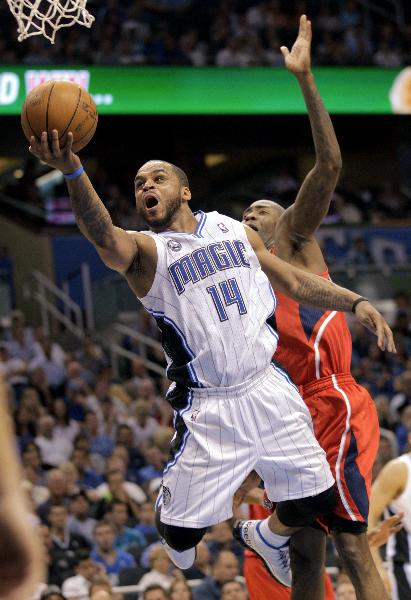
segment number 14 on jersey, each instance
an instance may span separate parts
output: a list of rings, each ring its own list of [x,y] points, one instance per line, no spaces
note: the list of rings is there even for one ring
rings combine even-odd
[[[247,310],[237,282],[235,278],[232,278],[221,282],[217,285],[207,287],[207,291],[211,296],[221,322],[229,320],[226,310],[230,305],[237,304],[238,310],[240,315],[246,314]]]

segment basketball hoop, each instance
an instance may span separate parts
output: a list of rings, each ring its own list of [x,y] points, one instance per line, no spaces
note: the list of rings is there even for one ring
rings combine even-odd
[[[9,6],[12,13],[16,19],[18,24],[18,41],[20,42],[34,35],[42,35],[48,39],[53,44],[57,30],[64,27],[69,27],[77,23],[90,28],[95,18],[86,10],[87,0],[7,0]]]

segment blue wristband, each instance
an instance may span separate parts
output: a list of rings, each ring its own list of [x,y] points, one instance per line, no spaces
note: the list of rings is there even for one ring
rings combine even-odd
[[[81,164],[80,167],[74,171],[75,172],[64,174],[63,172],[64,177],[68,180],[72,180],[80,176],[84,171],[84,168]]]

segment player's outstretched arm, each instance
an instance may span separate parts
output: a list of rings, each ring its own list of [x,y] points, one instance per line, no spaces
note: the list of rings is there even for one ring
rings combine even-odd
[[[0,597],[9,600],[21,600],[31,597],[37,585],[44,580],[44,558],[41,546],[34,531],[27,520],[27,512],[20,484],[19,464],[15,451],[16,446],[10,418],[7,407],[8,403],[7,392],[4,382],[0,380],[0,515]]]
[[[270,281],[273,287],[299,303],[329,310],[348,312],[352,310],[355,301],[361,299],[361,296],[345,288],[336,285],[330,281],[314,274],[301,270],[269,253],[265,247],[260,236],[249,227],[245,226],[246,233],[249,241],[254,250],[262,268]],[[395,352],[395,348],[392,331],[386,321],[369,301],[358,303],[354,311],[357,319],[378,337],[378,347],[383,350],[387,348],[389,352]]]
[[[342,165],[340,149],[331,120],[318,91],[311,68],[311,46],[312,34],[311,23],[305,15],[301,15],[300,26],[298,36],[290,52],[286,46],[281,47],[287,69],[296,77],[304,97],[308,112],[313,136],[316,154],[316,164],[306,177],[300,189],[294,204],[285,211],[278,224],[277,238],[280,234],[281,226],[286,226],[293,243],[293,247],[301,248],[309,237],[313,235],[322,222],[328,211],[332,195],[336,186]]]
[[[113,225],[111,218],[103,203],[94,189],[86,173],[84,171],[74,179],[66,180],[77,224],[85,237],[95,246],[103,261],[110,267],[124,274],[138,253],[137,240],[138,236],[131,234]],[[76,172],[81,166],[80,158],[72,152],[73,135],[69,132],[67,144],[61,149],[59,145],[58,132],[53,130],[51,143],[48,142],[47,132],[43,132],[39,142],[33,136],[31,139],[30,152],[51,166],[62,171],[65,175]]]

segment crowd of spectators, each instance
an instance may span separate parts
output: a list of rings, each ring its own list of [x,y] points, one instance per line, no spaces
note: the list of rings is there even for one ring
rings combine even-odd
[[[121,597],[114,594],[112,587],[138,584],[141,592],[124,595],[125,600],[189,600],[214,600],[247,597],[241,579],[243,551],[232,538],[230,521],[211,527],[198,549],[195,565],[183,574],[170,563],[156,533],[154,506],[161,484],[162,471],[167,461],[169,444],[173,434],[173,412],[163,397],[169,383],[166,377],[152,377],[146,369],[144,360],[138,356],[128,365],[128,373],[119,379],[113,377],[104,348],[87,336],[75,351],[65,351],[56,340],[46,336],[41,328],[27,327],[22,312],[14,310],[9,319],[3,320],[0,348],[0,372],[10,387],[10,404],[14,418],[17,445],[21,458],[24,488],[30,508],[30,526],[36,527],[45,547],[48,577],[39,593],[50,600],[78,599],[107,600]],[[381,352],[372,336],[355,321],[351,324],[353,339],[353,374],[361,384],[369,389],[376,402],[382,431],[380,452],[374,468],[376,474],[388,460],[406,451],[411,427],[411,301],[406,293],[396,295],[392,323],[397,350],[396,356]],[[139,327],[146,335],[156,336],[155,327],[149,318],[142,316]],[[161,364],[162,357],[154,354],[151,358]],[[123,342],[132,351],[129,339]],[[237,588],[238,595],[233,596],[232,588]]]
[[[411,28],[391,7],[391,20],[365,9],[362,3],[351,0],[300,0],[294,3],[282,0],[178,0],[106,0],[99,2],[89,0],[88,7],[96,19],[90,31],[78,26],[58,33],[54,47],[41,37],[34,37],[19,45],[16,40],[15,24],[5,4],[0,9],[0,63],[7,64],[19,63],[44,65],[51,64],[143,65],[216,66],[277,66],[283,63],[280,46],[291,44],[295,38],[299,16],[306,12],[315,22],[313,61],[319,65],[375,65],[383,67],[397,67],[410,62]]]

